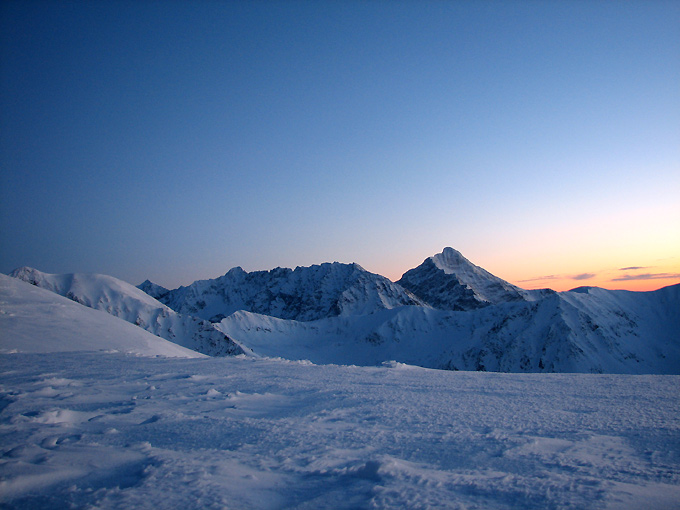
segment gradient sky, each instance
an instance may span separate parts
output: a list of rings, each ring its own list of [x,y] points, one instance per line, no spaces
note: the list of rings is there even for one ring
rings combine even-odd
[[[4,0],[0,7],[0,272],[27,265],[52,273],[91,272],[110,274],[137,285],[146,278],[169,287],[218,276],[237,265],[251,271],[331,261],[352,262],[393,279],[450,245],[476,264],[521,287],[564,290],[582,285],[648,290],[680,282],[680,1],[469,1],[187,2],[144,1],[40,2]]]

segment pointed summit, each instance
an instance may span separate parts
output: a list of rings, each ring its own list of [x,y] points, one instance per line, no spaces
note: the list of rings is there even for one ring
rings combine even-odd
[[[137,288],[143,291],[152,297],[156,299],[165,294],[170,290],[166,288],[154,283],[147,279],[141,284],[137,285]]]
[[[406,272],[397,283],[425,301],[433,307],[452,310],[470,310],[504,302],[527,300],[531,299],[530,293],[497,277],[466,259],[461,253],[451,247],[447,247],[440,253],[428,258],[419,266]]]
[[[450,247],[445,247],[442,252],[430,257],[434,263],[436,267],[442,270],[447,274],[454,274],[458,272],[463,271],[467,268],[476,267],[458,251]]]

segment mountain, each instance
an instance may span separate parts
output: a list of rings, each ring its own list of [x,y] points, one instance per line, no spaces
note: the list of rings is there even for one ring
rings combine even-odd
[[[156,299],[165,294],[170,290],[152,282],[147,279],[141,284],[136,287],[152,297]]]
[[[429,368],[511,372],[649,373],[679,374],[680,366],[680,284],[651,292],[611,291],[587,286],[562,293],[548,290],[529,291],[515,287],[473,264],[453,249],[448,248],[406,273],[400,282],[411,287],[414,293],[355,264],[328,263],[314,266],[248,273],[236,267],[220,278],[201,281],[158,295],[167,306],[140,290],[112,277],[97,275],[50,275],[25,267],[12,275],[91,307],[108,312],[177,343],[211,355],[247,353],[328,364],[374,365],[390,360]],[[147,281],[143,286],[153,293],[159,289]]]
[[[32,268],[24,267],[11,272],[10,276],[58,294],[87,307],[106,312],[125,321],[136,325],[153,334],[187,348],[212,356],[243,354],[247,351],[208,322],[195,317],[179,314],[134,286],[110,276],[94,274],[47,274]]]
[[[223,276],[210,280],[197,281],[188,286],[172,290],[158,298],[176,312],[194,315],[215,323],[237,311],[242,310],[284,319],[310,321],[333,316],[362,315],[406,305],[425,305],[422,301],[401,287],[382,276],[368,272],[357,264],[344,264],[336,262],[292,269],[278,268],[268,271],[245,272],[241,267],[233,268]]]
[[[538,291],[528,291],[515,286],[493,275],[482,268],[473,264],[460,253],[452,248],[448,247],[440,253],[428,258],[419,266],[406,272],[397,283],[434,308],[446,310],[471,310],[507,302],[522,301],[532,301],[552,292],[548,290]]]
[[[85,307],[54,293],[0,273],[0,352],[32,352],[97,351],[118,351],[137,355],[194,358],[203,355],[168,341],[104,312]]]
[[[651,292],[610,291],[596,288],[552,294],[534,301],[514,301],[467,311],[449,311],[417,306],[408,306],[376,312],[372,315],[332,317],[310,322],[284,320],[248,312],[237,312],[222,320],[218,327],[262,355],[292,359],[306,359],[316,363],[331,363],[355,365],[376,365],[388,360],[437,369],[515,372],[539,372],[665,374],[680,374],[680,284]]]

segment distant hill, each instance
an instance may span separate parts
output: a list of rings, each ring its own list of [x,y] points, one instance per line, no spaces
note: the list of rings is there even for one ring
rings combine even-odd
[[[244,349],[208,322],[195,317],[179,314],[132,285],[110,276],[94,274],[53,274],[43,273],[33,268],[23,267],[12,272],[11,276],[65,297],[82,305],[109,313],[160,337],[201,353],[213,356],[241,354],[245,353]]]
[[[147,356],[186,357],[200,357],[204,355],[161,338],[112,315],[86,307],[54,293],[0,273],[0,352],[20,352],[115,351]]]

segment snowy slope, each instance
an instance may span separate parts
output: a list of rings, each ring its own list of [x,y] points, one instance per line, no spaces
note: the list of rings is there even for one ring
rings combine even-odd
[[[152,282],[147,279],[141,284],[136,287],[152,297],[156,299],[165,294],[170,290]]]
[[[397,283],[419,297],[433,307],[448,310],[471,310],[494,304],[525,300],[532,300],[542,297],[552,291],[528,291],[515,286],[493,275],[482,268],[473,264],[460,253],[452,248],[448,247],[440,253],[428,258],[419,266],[406,272]]]
[[[208,322],[195,317],[179,314],[130,284],[109,276],[93,274],[47,274],[32,268],[24,267],[11,272],[11,276],[68,298],[88,307],[103,311],[140,327],[153,334],[187,348],[212,356],[245,354],[243,349]]]
[[[428,370],[392,363],[382,367],[323,366],[253,358],[163,359],[89,353],[53,353],[49,354],[0,354],[0,422],[4,431],[0,436],[0,507],[40,509],[75,508],[158,510],[236,509],[241,510],[467,509],[508,510],[589,509],[598,510],[675,509],[680,498],[680,378],[676,376],[469,373]]]
[[[106,313],[82,306],[54,293],[0,273],[0,352],[42,352],[46,353],[68,351],[116,351],[148,356],[188,357],[202,357],[203,355],[163,339]]]
[[[246,312],[237,312],[222,320],[218,328],[262,355],[311,360],[316,363],[375,365],[390,359],[424,367],[460,370],[478,370],[512,372],[644,373],[680,374],[680,284],[657,291],[648,293],[593,289],[587,293],[579,292],[554,293],[541,300],[512,302],[470,311],[456,312],[413,306],[381,311],[370,315],[327,318],[311,322],[289,321]]]
[[[161,301],[178,312],[193,315],[216,322],[238,310],[243,310],[285,319],[308,321],[332,316],[361,315],[401,306],[422,304],[420,300],[386,278],[367,271],[357,264],[344,264],[335,262],[293,269],[279,268],[269,271],[246,272],[239,267],[232,269],[222,277],[210,280],[197,281],[188,286],[173,290],[160,297]]]

